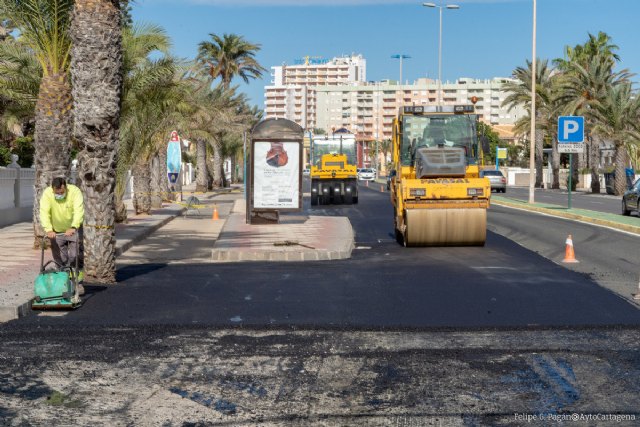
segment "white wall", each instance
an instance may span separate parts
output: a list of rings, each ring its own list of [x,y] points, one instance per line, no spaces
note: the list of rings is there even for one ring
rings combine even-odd
[[[0,167],[0,227],[2,227],[21,222],[30,222],[32,218],[35,190],[34,186],[35,180],[35,169],[22,168]],[[195,181],[195,169],[191,163],[183,163],[181,171],[182,185],[189,185]],[[131,199],[133,191],[133,180],[130,170],[127,174],[127,180],[125,192],[123,199],[126,200]],[[19,200],[16,204],[16,179],[20,176],[19,187]],[[71,171],[72,178],[68,181],[73,183],[74,170]]]
[[[0,170],[0,210],[11,208],[15,208],[14,193],[14,187],[18,171],[17,169],[10,169],[2,167]]]
[[[32,217],[34,193],[35,170],[31,169],[22,169],[18,167],[0,167],[0,227],[2,227],[16,223],[30,221]]]

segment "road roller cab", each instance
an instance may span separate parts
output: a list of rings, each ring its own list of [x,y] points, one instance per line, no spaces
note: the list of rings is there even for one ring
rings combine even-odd
[[[398,117],[394,120],[393,143],[393,158],[396,175],[390,183],[391,199],[394,206],[394,226],[397,240],[407,246],[451,246],[484,245],[486,238],[486,214],[491,193],[489,179],[480,178],[478,164],[479,150],[477,134],[477,116],[472,105],[454,106],[411,106],[401,107]]]

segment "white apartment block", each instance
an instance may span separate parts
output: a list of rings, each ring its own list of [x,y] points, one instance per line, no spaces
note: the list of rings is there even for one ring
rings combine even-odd
[[[286,65],[271,67],[271,85],[265,87],[265,118],[284,118],[294,121],[306,129],[311,130],[316,127],[317,114],[316,87],[334,87],[341,85],[366,82],[366,60],[360,55],[352,55],[326,60],[308,56],[298,61],[293,65]]]
[[[392,139],[392,122],[401,105],[437,105],[437,80],[419,79],[412,85],[400,85],[394,81],[387,81],[359,84],[345,84],[337,86],[317,86],[315,90],[317,98],[316,103],[316,121],[314,127],[325,129],[328,133],[333,129],[345,127],[357,135],[358,142]],[[469,78],[462,78],[454,82],[442,83],[442,100],[444,105],[470,104],[472,96],[477,98],[476,111],[484,122],[496,126],[509,128],[521,117],[528,113],[520,107],[510,111],[501,105],[508,94],[502,88],[504,83],[514,79],[506,78],[496,78],[489,80],[477,80]]]

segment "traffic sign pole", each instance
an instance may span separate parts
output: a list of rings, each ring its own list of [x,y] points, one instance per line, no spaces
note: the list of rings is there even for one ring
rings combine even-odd
[[[573,166],[572,157],[572,153],[582,153],[584,149],[584,117],[580,116],[560,116],[558,119],[558,153],[568,153],[570,166],[569,170],[568,189],[568,209],[571,209],[572,177]]]

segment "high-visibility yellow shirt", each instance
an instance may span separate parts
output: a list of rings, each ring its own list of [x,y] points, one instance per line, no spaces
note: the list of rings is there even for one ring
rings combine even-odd
[[[66,191],[64,199],[60,200],[55,199],[55,194],[51,186],[44,191],[40,201],[40,222],[46,233],[47,232],[53,231],[58,232],[64,232],[71,228],[78,228],[82,225],[84,217],[84,209],[83,196],[81,191],[76,185],[66,184]]]

